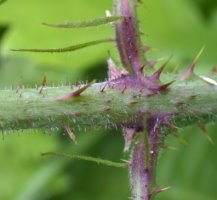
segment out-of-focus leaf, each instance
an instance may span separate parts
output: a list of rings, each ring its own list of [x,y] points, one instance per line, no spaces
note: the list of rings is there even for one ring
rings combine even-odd
[[[112,2],[108,0],[103,1],[97,0],[90,1],[82,0],[78,2],[69,0],[61,1],[55,1],[49,0],[45,1],[21,0],[14,0],[7,2],[1,12],[1,21],[12,24],[13,28],[5,41],[4,46],[5,53],[9,53],[6,49],[13,48],[28,48],[35,47],[42,48],[67,46],[72,43],[79,43],[83,41],[94,40],[105,37],[112,37],[114,33],[111,26],[100,27],[82,30],[68,30],[50,29],[40,25],[42,21],[77,21],[85,19],[90,19],[100,17],[105,10],[112,8]],[[174,54],[174,60],[187,62],[195,56],[198,51],[202,46],[206,46],[204,53],[201,58],[200,62],[204,65],[213,65],[217,63],[217,59],[215,53],[217,50],[216,40],[217,28],[202,19],[200,11],[195,7],[192,1],[182,0],[174,0],[156,1],[147,0],[140,6],[139,13],[141,24],[141,29],[146,35],[142,38],[148,45],[156,47],[163,51],[152,56],[167,55]],[[108,57],[107,50],[114,51],[114,45],[103,45],[92,49],[83,50],[74,54],[52,55],[46,55],[32,54],[31,57],[45,63],[56,64],[56,66],[66,66],[76,68],[87,67],[95,63],[95,60],[104,60]],[[31,13],[31,17],[28,17],[27,9]],[[13,11],[13,16],[7,14]]]
[[[155,1],[147,0],[144,2],[145,6],[140,8],[141,20],[141,24],[142,30],[149,36],[144,36],[144,41],[147,41],[148,45],[156,47],[162,51],[155,54],[159,56],[159,53],[163,55],[170,53],[174,55],[175,59],[172,60],[181,58],[186,64],[192,59],[203,46],[205,46],[204,52],[200,59],[200,63],[206,66],[209,64],[210,68],[217,63],[217,59],[216,55],[217,47],[216,37],[217,33],[217,27],[210,26],[209,22],[204,22],[198,9],[192,3],[192,1],[186,0],[180,0],[172,1],[174,0]]]
[[[0,5],[6,2],[8,0],[0,0]]]
[[[76,21],[101,17],[105,12],[105,10],[111,8],[112,4],[109,0],[105,1],[101,1],[97,0],[93,1],[85,1],[87,0],[75,1],[68,0],[62,1],[56,1],[48,0],[44,1],[40,0],[39,1],[29,0],[12,0],[14,1],[9,1],[1,8],[1,16],[0,23],[9,23],[12,27],[4,42],[3,49],[6,55],[15,53],[8,50],[11,48],[46,48],[53,47],[58,48],[64,46],[68,46],[73,43],[78,44],[84,41],[90,41],[97,40],[101,38],[109,38],[113,36],[113,29],[111,25],[83,30],[65,30],[53,29],[41,25],[42,22],[47,21]],[[108,56],[108,49],[113,48],[114,44],[106,44],[99,47],[95,47],[92,49],[85,49],[79,52],[72,53],[67,53],[60,55],[40,55],[36,53],[29,55],[28,56],[41,63],[64,67],[77,68],[82,68],[94,65],[98,60],[106,60]],[[13,11],[13,15],[8,14]]]
[[[179,200],[192,200],[196,199],[203,200],[215,200],[217,195],[216,187],[217,183],[217,172],[216,174],[217,162],[216,156],[217,150],[217,146],[210,144],[200,132],[199,128],[195,127],[189,127],[182,131],[181,135],[182,134],[188,142],[187,146],[180,143],[176,139],[172,138],[168,138],[167,143],[171,144],[177,148],[177,151],[164,151],[161,155],[159,160],[158,173],[158,184],[163,187],[166,186],[171,186],[170,190],[164,192],[158,196],[157,200],[170,200],[174,199]],[[217,141],[217,137],[216,133],[217,125],[210,124],[207,128],[207,132],[209,133],[213,140],[215,145]]]

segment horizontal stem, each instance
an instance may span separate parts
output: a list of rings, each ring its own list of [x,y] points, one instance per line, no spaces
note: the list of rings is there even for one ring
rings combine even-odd
[[[88,129],[92,127],[97,127],[114,128],[121,127],[126,125],[130,127],[132,123],[140,122],[143,116],[150,113],[169,113],[173,114],[172,120],[175,125],[182,127],[200,121],[205,122],[217,121],[217,113],[216,88],[200,81],[200,80],[186,83],[178,82],[171,86],[167,94],[163,93],[148,97],[143,95],[140,91],[132,90],[128,90],[122,91],[109,88],[107,82],[94,84],[78,96],[76,96],[69,100],[63,101],[57,101],[58,97],[74,92],[83,86],[73,86],[50,87],[44,87],[40,94],[38,89],[32,89],[21,87],[14,89],[0,90],[0,127],[2,131],[37,128],[51,130],[64,130],[64,126],[71,127],[76,131]]]

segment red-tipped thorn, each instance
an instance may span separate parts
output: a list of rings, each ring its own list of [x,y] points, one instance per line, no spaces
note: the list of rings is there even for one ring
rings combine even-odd
[[[165,91],[163,90],[169,89],[167,88],[175,82],[176,81],[172,81],[168,83],[160,86],[159,87],[157,90],[160,92],[161,91]]]
[[[39,95],[41,95],[43,90],[46,85],[47,80],[47,76],[45,75],[43,78],[40,89],[39,90]]]
[[[177,79],[185,79],[190,78],[193,74],[194,76],[194,70],[197,63],[200,57],[203,52],[205,47],[203,47],[199,52],[195,58],[192,63],[186,70],[182,72],[178,75]]]
[[[160,76],[165,68],[168,64],[172,57],[171,55],[168,60],[160,67],[160,69],[155,72],[151,77],[151,79],[156,81],[159,80]]]
[[[71,99],[72,98],[78,96],[82,93],[94,83],[95,82],[90,82],[92,83],[89,83],[79,89],[72,93],[67,94],[56,98],[56,100],[62,101]]]

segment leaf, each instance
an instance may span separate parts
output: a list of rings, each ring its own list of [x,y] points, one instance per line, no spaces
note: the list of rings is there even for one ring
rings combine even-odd
[[[47,53],[61,53],[74,51],[87,47],[103,43],[113,42],[115,40],[111,39],[104,39],[100,40],[97,40],[93,41],[80,44],[74,45],[75,46],[70,46],[62,48],[45,49],[11,49],[11,51],[17,51],[26,52],[30,52]]]
[[[8,0],[0,0],[0,5],[6,2]]]
[[[97,26],[110,23],[116,21],[120,20],[124,17],[118,16],[108,16],[110,17],[106,17],[95,19],[85,21],[77,22],[72,22],[61,24],[57,24],[41,23],[44,25],[52,27],[61,28],[84,28],[88,27]]]
[[[126,168],[127,166],[127,164],[126,163],[122,163],[114,162],[112,161],[99,158],[96,158],[88,156],[78,155],[74,154],[60,153],[51,152],[48,152],[40,154],[43,156],[49,156],[47,155],[54,156],[67,157],[73,159],[83,160],[98,163],[96,164],[101,164],[112,167],[122,168]]]

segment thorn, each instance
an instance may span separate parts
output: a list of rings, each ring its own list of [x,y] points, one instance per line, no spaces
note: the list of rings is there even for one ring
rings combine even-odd
[[[76,137],[73,131],[67,126],[64,127],[65,131],[66,131],[73,142],[75,144],[77,144]]]
[[[82,115],[82,112],[76,111],[78,112],[70,112],[69,114],[72,116],[78,116]]]
[[[169,72],[173,74],[177,72],[180,67],[180,65],[179,64],[175,65],[175,67]]]
[[[172,81],[168,83],[163,85],[159,86],[158,90],[160,91],[164,91],[165,90],[176,81]]]
[[[179,79],[185,79],[190,78],[193,74],[194,76],[194,70],[197,63],[200,57],[203,52],[205,47],[202,47],[202,48],[197,55],[189,67],[184,71],[180,73],[177,77]]]
[[[189,145],[189,143],[182,137],[178,134],[176,133],[172,133],[173,136],[181,143],[185,145]]]
[[[102,93],[103,93],[105,89],[108,84],[107,82],[100,91]]]
[[[126,84],[124,88],[121,92],[123,95],[124,93],[127,88]]]
[[[80,84],[79,80],[78,82],[77,80],[75,84],[77,88]]]
[[[185,102],[184,101],[175,99],[176,100],[171,100],[171,103],[179,107],[183,108],[183,109],[188,107],[188,104]]]
[[[106,10],[105,13],[106,13],[106,17],[111,17],[112,15],[110,11],[108,10]]]
[[[94,83],[95,81],[92,82],[87,84],[79,89],[72,93],[61,96],[56,98],[56,100],[63,101],[64,100],[68,100],[74,97],[78,96],[82,93]]]
[[[136,130],[132,128],[125,128],[123,129],[124,135],[124,142],[125,140],[124,152],[128,152],[132,143],[133,138],[136,134]]]
[[[109,107],[104,107],[103,110],[103,112],[108,112],[112,109]]]
[[[43,90],[46,85],[47,80],[47,76],[45,75],[44,75],[41,85],[40,89],[39,90],[39,95],[41,95]]]
[[[140,4],[143,4],[143,0],[138,0],[136,1]]]
[[[148,66],[151,68],[156,64],[161,61],[165,60],[165,57],[160,57],[162,58],[159,58],[155,60],[153,60],[148,62]]]
[[[207,133],[207,130],[204,123],[203,122],[199,122],[198,125],[198,126],[204,135],[211,144],[214,145],[214,142],[210,135]]]
[[[144,49],[145,52],[154,51],[159,51],[159,49],[153,47],[147,46],[145,44]],[[145,34],[143,33],[139,32],[142,34]]]
[[[109,104],[113,101],[111,99],[107,99],[106,101],[105,99],[105,103]]]
[[[139,102],[135,101],[132,101],[127,104],[129,105],[135,105]]]
[[[178,149],[176,147],[165,144],[162,146],[161,147],[168,150],[173,150],[174,151]]]
[[[183,131],[184,129],[175,125],[176,124],[170,123],[169,126],[178,130],[179,131]]]
[[[192,95],[187,97],[189,98],[187,99],[193,100],[194,99],[199,95]]]
[[[120,70],[122,71],[118,70],[118,69],[115,64],[113,60],[110,58],[110,60],[109,58],[107,62],[108,64],[108,76],[109,80],[113,80],[123,76],[125,76],[129,74],[126,70]]]
[[[211,75],[216,75],[217,73],[217,66],[214,66],[211,71]]]
[[[170,187],[161,188],[157,188],[155,192],[158,193],[160,193],[168,190],[172,188],[169,186]]]
[[[140,71],[143,73],[145,66],[145,64],[141,66]]]
[[[165,68],[168,64],[172,57],[171,55],[166,62],[160,67],[160,69],[155,72],[151,77],[151,79],[155,80],[159,80],[161,74]]]
[[[217,82],[214,80],[208,77],[202,76],[197,76],[205,82],[212,86],[217,86]]]

